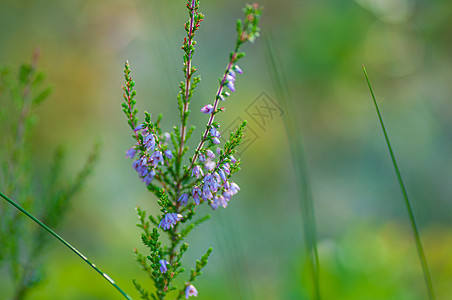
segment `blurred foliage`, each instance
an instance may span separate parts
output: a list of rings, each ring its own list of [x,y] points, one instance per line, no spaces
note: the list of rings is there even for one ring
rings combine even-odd
[[[291,91],[298,120],[303,131],[320,242],[319,248],[321,289],[325,299],[421,299],[425,294],[411,234],[407,229],[408,219],[361,69],[363,63],[370,73],[418,222],[438,299],[450,299],[451,266],[452,164],[452,108],[450,104],[452,69],[452,2],[415,0],[297,1],[290,0],[276,1],[263,0],[262,33],[271,32]],[[43,52],[41,64],[55,88],[51,98],[65,101],[45,101],[39,108],[40,122],[34,135],[36,162],[44,164],[53,145],[70,139],[73,166],[79,165],[90,138],[101,133],[106,146],[97,173],[69,214],[63,236],[81,248],[119,282],[126,284],[126,291],[133,291],[132,277],[143,281],[130,250],[139,242],[134,208],[137,204],[152,211],[157,209],[145,189],[138,183],[123,150],[127,148],[127,128],[123,125],[118,92],[122,82],[121,69],[126,56],[134,66],[140,107],[165,114],[162,127],[177,117],[177,94],[181,61],[177,60],[183,35],[180,30],[186,16],[179,9],[181,1],[84,0],[62,1],[20,1],[0,0],[0,61],[18,65],[37,44]],[[303,255],[301,214],[296,199],[296,182],[291,170],[289,150],[281,117],[268,118],[265,127],[248,115],[248,109],[263,91],[278,104],[265,63],[263,42],[257,40],[256,47],[243,65],[243,85],[239,81],[236,99],[226,104],[229,117],[220,121],[233,123],[237,117],[248,120],[247,137],[256,137],[241,154],[245,173],[238,175],[242,193],[217,220],[192,235],[191,245],[199,239],[208,239],[214,249],[203,277],[197,284],[201,299],[246,299],[302,299],[307,296]],[[240,1],[204,1],[205,24],[198,34],[199,57],[194,61],[204,79],[192,101],[193,116],[213,96],[217,76],[226,62],[215,58],[227,57],[235,20],[244,3]],[[115,292],[63,249],[49,249],[53,257],[46,282],[30,294],[30,299],[60,298],[65,299],[113,299]],[[201,134],[203,119],[199,118],[195,135]],[[202,255],[203,249],[193,248],[193,259]]]
[[[37,122],[36,107],[50,95],[51,88],[41,87],[45,76],[42,72],[36,71],[40,51],[36,50],[33,56],[32,63],[22,65],[16,75],[7,66],[0,66],[0,127],[2,133],[0,137],[0,185],[2,192],[19,202],[21,206],[37,215],[39,219],[49,226],[55,228],[61,224],[71,199],[79,191],[87,177],[91,172],[98,155],[98,145],[95,146],[84,167],[72,182],[65,180],[62,174],[62,165],[64,157],[64,151],[62,147],[57,148],[54,155],[53,166],[45,173],[36,173],[31,141],[33,130]],[[13,287],[11,293],[6,289],[2,289],[3,296],[10,296],[15,300],[24,299],[30,288],[35,286],[43,280],[43,272],[42,263],[46,250],[46,245],[50,237],[13,207],[2,199],[0,203],[0,274],[10,277],[4,281]]]
[[[404,299],[409,300],[426,299],[425,285],[422,280],[422,271],[418,261],[416,250],[413,245],[410,228],[396,223],[389,223],[381,227],[376,228],[370,224],[361,224],[347,231],[342,237],[335,241],[331,240],[324,240],[319,245],[322,267],[320,271],[322,292],[325,299],[368,299],[373,300],[394,299]],[[433,278],[435,285],[438,299],[446,299],[450,296],[452,291],[447,282],[452,274],[452,267],[449,263],[444,265],[443,261],[449,261],[443,250],[452,246],[452,235],[449,231],[441,233],[441,241],[435,240],[439,238],[431,230],[424,235],[425,243],[429,252],[429,259],[433,273],[438,275]],[[298,264],[297,268],[302,280],[305,269],[302,264]],[[299,295],[304,295],[302,290]]]

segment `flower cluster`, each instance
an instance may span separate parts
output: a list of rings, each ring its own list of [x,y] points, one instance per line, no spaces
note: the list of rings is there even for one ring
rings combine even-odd
[[[229,162],[221,163],[221,161],[215,161],[216,155],[209,149],[198,156],[198,164],[194,165],[191,176],[194,178],[199,179],[191,191],[191,195],[196,205],[199,205],[203,202],[208,202],[212,209],[215,210],[220,206],[226,208],[231,197],[237,193],[240,189],[236,183],[228,181],[231,174],[231,166]],[[232,155],[228,157],[235,168],[238,168],[237,161]],[[221,157],[221,149],[218,148],[217,154]],[[188,194],[184,194],[186,204]],[[203,165],[205,172],[206,170],[205,176],[201,165]]]
[[[261,9],[256,5],[249,5],[244,8],[245,16],[244,21],[237,21],[237,38],[234,50],[231,54],[224,73],[219,80],[219,86],[212,103],[202,107],[200,112],[208,116],[207,124],[198,145],[189,159],[189,165],[184,165],[184,158],[189,150],[186,144],[194,131],[194,127],[188,127],[189,105],[195,90],[201,79],[194,75],[197,70],[193,65],[193,58],[195,51],[195,34],[204,18],[203,14],[198,12],[199,0],[187,0],[187,6],[189,18],[185,25],[186,36],[182,43],[184,80],[179,84],[180,89],[177,96],[180,119],[180,126],[173,126],[173,131],[162,133],[160,126],[161,115],[156,121],[151,121],[151,115],[145,111],[145,122],[139,123],[137,117],[134,83],[130,75],[130,65],[126,62],[124,72],[125,77],[123,110],[127,117],[129,125],[133,131],[134,144],[126,153],[127,157],[133,159],[132,166],[149,190],[159,198],[158,203],[162,214],[156,218],[149,216],[149,221],[145,220],[143,211],[139,210],[140,226],[144,232],[142,239],[144,244],[150,249],[152,255],[146,256],[136,252],[137,260],[150,275],[157,290],[154,299],[164,299],[168,292],[175,289],[171,282],[182,272],[181,263],[182,256],[189,246],[182,242],[192,229],[208,218],[192,221],[198,206],[207,203],[214,211],[221,206],[226,208],[233,195],[237,194],[240,189],[238,185],[231,180],[231,176],[240,169],[240,161],[233,156],[242,141],[246,124],[244,121],[222,146],[222,134],[219,123],[215,121],[215,116],[226,109],[218,107],[220,101],[225,101],[236,89],[237,74],[243,74],[242,70],[236,63],[245,55],[239,50],[245,42],[252,41],[258,36],[257,22],[261,14]],[[190,278],[179,292],[179,297],[197,296],[198,292],[192,284],[205,265],[212,250],[210,248],[192,270]],[[168,246],[162,247],[159,238],[158,228],[168,237],[170,242]],[[147,293],[135,282],[138,291],[146,298]],[[151,233],[151,222],[155,227]],[[184,223],[189,224],[181,229]]]
[[[144,146],[145,151],[142,151],[140,156],[135,160],[132,165],[135,170],[139,175],[142,181],[148,186],[154,178],[156,174],[156,170],[158,166],[164,164],[164,157],[161,150],[160,146],[156,149],[156,139],[154,134],[150,133],[147,128],[143,128],[143,124],[139,124],[134,130],[136,134],[138,141],[135,145],[126,152],[126,156],[132,159],[134,158],[140,145]],[[165,157],[170,161],[172,157],[172,152],[168,149],[164,151]]]
[[[169,261],[168,263],[165,259],[162,259],[159,261],[160,265],[160,272],[162,273],[166,273],[168,270],[167,265],[169,265]]]
[[[175,224],[183,218],[184,217],[180,214],[174,213],[167,213],[162,219],[160,222],[159,227],[164,228],[162,229],[167,230],[174,227]]]
[[[235,65],[233,69],[230,69],[226,78],[227,86],[233,93],[235,90],[235,83],[236,75],[235,71],[237,71],[237,73],[241,74],[243,73],[239,66],[237,65]]]

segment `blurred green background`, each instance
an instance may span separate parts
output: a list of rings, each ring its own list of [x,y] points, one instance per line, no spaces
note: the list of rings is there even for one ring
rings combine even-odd
[[[276,1],[263,0],[262,37],[271,34],[292,94],[304,141],[312,186],[319,238],[321,289],[324,299],[426,299],[426,293],[408,218],[361,68],[365,64],[381,107],[415,212],[438,299],[452,299],[452,120],[452,2],[418,0],[294,1],[290,0]],[[124,152],[134,143],[121,109],[124,60],[129,59],[136,84],[139,109],[164,114],[163,127],[169,131],[177,116],[176,98],[179,81],[183,78],[181,45],[184,34],[183,25],[187,18],[184,1],[78,0],[64,1],[0,0],[0,63],[16,66],[29,59],[35,46],[41,49],[40,68],[46,72],[55,92],[38,110],[40,118],[34,145],[38,172],[49,164],[53,148],[62,143],[69,147],[68,176],[78,170],[95,139],[100,136],[104,143],[99,164],[82,193],[75,200],[60,233],[111,276],[134,298],[139,299],[130,279],[135,278],[146,285],[152,285],[134,260],[132,249],[141,245],[134,207],[139,205],[155,212],[155,199],[140,182]],[[204,274],[196,283],[200,299],[310,299],[309,274],[305,263],[301,214],[282,113],[265,119],[265,125],[247,115],[264,93],[277,104],[267,64],[264,38],[246,47],[247,56],[240,64],[245,73],[237,80],[237,92],[225,103],[228,112],[218,117],[224,129],[238,118],[249,119],[250,144],[241,152],[242,170],[234,180],[243,188],[226,209],[215,212],[213,218],[192,234],[186,260],[190,264],[210,246],[215,248]],[[194,146],[206,119],[198,110],[211,101],[233,45],[235,23],[245,2],[235,1],[202,1],[200,10],[206,17],[197,35],[197,51],[193,60],[203,79],[191,103],[193,124],[198,128],[191,141]],[[29,299],[120,299],[120,295],[78,258],[56,242],[49,247],[45,281],[31,293]],[[0,279],[0,300],[8,296],[11,283]]]

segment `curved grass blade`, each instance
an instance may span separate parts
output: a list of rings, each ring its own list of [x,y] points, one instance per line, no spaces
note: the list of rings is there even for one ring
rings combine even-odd
[[[284,74],[280,68],[281,64],[277,62],[277,57],[273,48],[273,44],[269,35],[266,35],[266,46],[269,70],[274,88],[279,99],[285,116],[284,121],[288,138],[295,173],[298,184],[297,185],[299,192],[305,239],[307,259],[310,265],[313,287],[313,299],[319,300],[321,299],[319,279],[319,259],[317,247],[317,233],[315,215],[310,182],[307,167],[301,132],[297,122],[293,103]]]
[[[380,123],[386,142],[391,158],[394,169],[402,192],[404,200],[408,213],[412,229],[414,236],[417,249],[420,261],[423,271],[424,278],[427,289],[428,295],[430,300],[434,300],[435,298],[432,281],[430,273],[425,256],[421,242],[413,211],[407,193],[398,165],[396,161],[394,153],[391,146],[387,132],[385,128],[381,114],[369,79],[364,64],[363,67],[363,71],[371,94],[379,119]]]
[[[39,220],[32,215],[18,204],[5,195],[0,191],[0,196],[3,198],[17,209],[23,213],[49,233],[66,246],[83,260],[103,277],[121,293],[127,300],[132,300],[132,298],[125,293],[114,281],[110,276],[103,272],[87,259],[88,258],[66,241],[51,229]]]

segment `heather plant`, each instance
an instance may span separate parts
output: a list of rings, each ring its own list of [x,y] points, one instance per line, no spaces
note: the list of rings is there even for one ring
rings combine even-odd
[[[94,147],[84,166],[73,180],[66,180],[63,171],[63,165],[65,154],[64,148],[60,146],[55,151],[52,164],[45,174],[38,172],[41,168],[32,154],[32,140],[38,119],[36,108],[51,94],[52,88],[44,85],[45,74],[37,69],[39,52],[35,51],[31,64],[23,64],[16,75],[8,66],[0,66],[0,126],[1,130],[0,139],[0,183],[2,198],[6,194],[17,200],[26,210],[34,212],[44,223],[54,228],[58,228],[62,222],[73,198],[79,192],[91,171],[97,159],[98,145]],[[46,233],[30,223],[13,207],[2,201],[0,205],[0,272],[4,272],[13,287],[12,298],[16,300],[24,299],[29,291],[43,280],[44,263],[49,237]]]
[[[239,185],[232,181],[232,175],[240,170],[240,160],[233,156],[243,139],[246,122],[242,123],[235,132],[230,133],[229,139],[221,147],[220,136],[226,134],[215,120],[216,115],[225,111],[225,107],[219,107],[220,103],[227,100],[236,89],[235,84],[237,76],[243,72],[237,63],[245,55],[241,50],[242,46],[248,42],[253,42],[259,35],[258,24],[262,11],[258,4],[246,5],[244,9],[245,16],[244,20],[238,20],[236,25],[237,37],[234,48],[230,55],[225,71],[219,79],[218,89],[213,98],[213,102],[200,107],[200,113],[205,114],[208,120],[197,146],[188,159],[186,157],[189,150],[187,143],[194,131],[194,126],[189,127],[188,122],[190,113],[189,106],[197,86],[201,80],[201,76],[194,76],[197,71],[193,64],[196,42],[194,38],[205,16],[199,12],[199,0],[189,0],[186,5],[189,18],[185,25],[186,36],[183,42],[183,80],[179,86],[180,90],[177,97],[180,120],[180,125],[174,125],[171,131],[166,132],[160,127],[161,115],[156,118],[151,118],[151,113],[144,111],[144,122],[139,122],[137,116],[135,83],[132,78],[129,62],[125,63],[124,74],[125,80],[123,109],[132,132],[134,144],[125,154],[133,160],[132,166],[138,174],[139,178],[153,194],[157,196],[160,209],[160,215],[149,214],[137,206],[139,225],[143,232],[141,238],[149,252],[144,254],[135,249],[136,260],[153,281],[155,292],[151,293],[134,279],[134,284],[143,299],[165,299],[172,290],[177,300],[199,294],[193,282],[201,275],[202,270],[206,265],[213,248],[209,248],[192,269],[187,280],[179,287],[174,280],[185,271],[181,261],[189,246],[185,241],[191,231],[211,216],[207,215],[195,219],[199,205],[209,205],[214,211],[221,207],[226,208],[230,200],[240,190]]]

